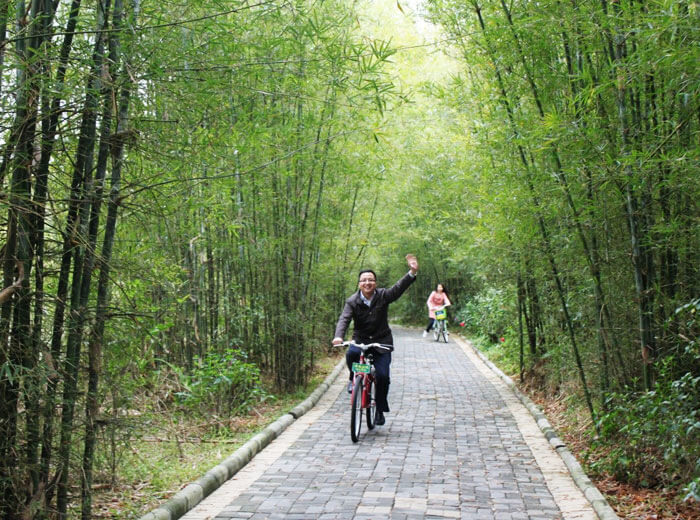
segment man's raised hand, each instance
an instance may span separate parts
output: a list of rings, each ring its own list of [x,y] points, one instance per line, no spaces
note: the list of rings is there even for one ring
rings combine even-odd
[[[415,275],[418,269],[418,262],[416,256],[412,254],[407,254],[406,257],[407,262],[412,274],[414,274]]]

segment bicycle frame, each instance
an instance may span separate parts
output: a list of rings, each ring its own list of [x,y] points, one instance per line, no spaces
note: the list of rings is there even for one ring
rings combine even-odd
[[[367,409],[371,405],[369,393],[369,389],[370,383],[374,381],[374,366],[369,359],[367,359],[363,351],[361,352],[360,359],[357,363],[362,365],[366,364],[370,364],[370,373],[366,374],[361,372],[354,373],[353,381],[356,382],[360,379],[361,383],[362,392],[361,399],[361,405],[363,409]],[[352,400],[352,394],[351,396],[351,402]]]
[[[439,316],[436,310],[436,315],[435,322],[433,326],[433,333],[435,341],[440,341],[441,336],[446,344],[448,341],[447,320],[447,315],[446,311]],[[438,310],[444,310],[444,306],[443,308]]]

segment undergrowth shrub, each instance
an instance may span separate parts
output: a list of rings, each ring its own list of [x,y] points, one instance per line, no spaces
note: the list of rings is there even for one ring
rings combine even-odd
[[[259,368],[255,364],[247,362],[247,356],[239,350],[233,349],[228,349],[223,352],[211,352],[203,358],[196,358],[194,368],[189,375],[178,369],[182,389],[177,394],[180,403],[191,409],[201,411],[211,410],[218,415],[233,415],[246,412],[256,403],[261,401],[268,397],[261,384]]]
[[[697,493],[697,485],[700,474],[700,377],[687,373],[680,378],[672,381],[660,379],[652,391],[637,393],[617,393],[610,395],[607,401],[607,411],[600,419],[599,423],[605,456],[592,466],[612,473],[619,480],[646,487],[685,485],[688,491]]]
[[[468,301],[457,310],[456,317],[459,322],[463,322],[468,331],[485,335],[495,342],[501,337],[512,321],[513,314],[510,309],[510,303],[504,290],[493,288],[489,288]]]

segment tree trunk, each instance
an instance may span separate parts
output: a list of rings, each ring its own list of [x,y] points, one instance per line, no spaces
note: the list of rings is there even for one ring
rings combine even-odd
[[[52,13],[44,2],[35,2],[27,14],[24,2],[17,2],[18,25],[22,28],[22,22],[31,22],[24,29],[29,37],[17,39],[16,50],[19,58],[17,110],[15,120],[16,132],[11,132],[16,141],[7,143],[13,150],[13,172],[9,189],[9,207],[7,237],[4,254],[4,288],[13,283],[15,265],[19,267],[25,276],[12,298],[3,304],[0,320],[0,342],[3,346],[0,356],[0,365],[9,368],[13,373],[12,377],[3,376],[0,381],[0,476],[0,516],[18,516],[22,505],[29,502],[38,485],[38,469],[36,463],[36,445],[39,425],[36,406],[40,382],[31,376],[38,362],[36,346],[32,345],[31,316],[32,298],[29,291],[29,282],[33,259],[34,219],[31,198],[32,165],[37,121],[41,65],[35,54],[44,41],[43,21]],[[31,484],[28,489],[17,482],[18,454],[20,450],[18,443],[18,408],[22,385],[26,391],[27,425],[25,451]]]
[[[555,176],[562,188],[568,206],[574,218],[575,227],[584,252],[596,296],[594,312],[601,319],[601,312],[605,305],[605,298],[601,280],[600,267],[594,260],[589,243],[589,239],[583,229],[580,212],[573,198],[567,177],[563,169],[562,162],[556,145],[552,144],[550,150],[555,168]],[[541,120],[546,118],[540,93],[529,67],[528,67],[518,34],[514,26],[510,10],[503,0],[501,0],[501,7],[508,21],[512,36],[516,43],[516,47],[519,60],[525,72],[526,77]],[[562,30],[562,37],[569,76],[573,78],[573,61],[570,54],[570,45],[567,33]],[[576,85],[570,81],[574,99],[578,94]],[[607,360],[607,350],[602,342],[602,358]],[[573,345],[576,358],[580,360],[580,355],[577,351],[576,341]],[[601,331],[604,325],[598,326],[599,336],[603,337]],[[605,327],[612,334],[612,326]],[[582,376],[582,381],[586,379]]]
[[[0,0],[0,74],[4,73],[4,60],[7,43],[7,25],[9,17],[9,12],[10,0]],[[2,95],[2,82],[0,82],[0,95]]]
[[[98,28],[93,55],[92,67],[86,90],[86,99],[79,139],[74,177],[84,179],[84,192],[79,198],[78,218],[70,233],[79,245],[75,250],[73,256],[73,275],[70,302],[71,313],[69,317],[68,336],[64,371],[65,375],[62,407],[61,430],[59,448],[59,474],[57,492],[57,511],[60,519],[67,517],[71,446],[73,437],[73,422],[75,409],[79,395],[78,384],[82,340],[86,318],[86,306],[89,293],[89,280],[84,286],[82,278],[85,266],[85,253],[88,230],[89,208],[89,184],[88,180],[91,175],[96,131],[97,93],[100,89],[100,78],[103,60],[105,31],[108,16],[109,0],[98,4]]]
[[[631,164],[629,115],[626,85],[627,81],[624,62],[627,52],[626,38],[622,30],[618,28],[614,37],[614,66],[617,76],[617,95],[618,127],[620,142],[620,154],[624,177],[623,191],[631,245],[632,261],[638,309],[638,315],[641,355],[643,362],[643,374],[645,386],[650,391],[652,386],[651,362],[654,350],[654,342],[652,334],[651,318],[650,289],[647,284],[649,280],[645,271],[645,252],[641,242],[642,224],[640,218],[639,200],[636,187],[636,180]],[[615,3],[615,12],[619,11],[619,5]]]
[[[60,359],[68,284],[69,271],[72,255],[72,247],[68,233],[64,237],[63,251],[54,310],[53,329],[50,351],[51,364],[48,371],[43,418],[44,423],[42,432],[40,481],[45,490],[45,501],[49,502],[53,490],[49,488],[49,477],[52,454],[56,388],[59,382],[59,377],[56,364]],[[61,108],[61,98],[57,95],[45,103],[51,107],[45,112],[42,121],[42,132],[41,155],[37,176],[36,205],[38,210],[37,215],[43,216],[45,210],[44,203],[50,163],[53,151]],[[80,6],[80,0],[74,0],[71,7],[59,58],[55,81],[58,93],[62,91]],[[81,178],[73,176],[67,221],[69,227],[73,225],[77,212],[76,200],[81,188]],[[37,236],[43,236],[43,217],[37,219]],[[43,245],[37,242],[37,259],[42,258]]]
[[[91,276],[95,263],[97,238],[106,173],[110,154],[114,158],[115,139],[112,134],[113,102],[118,96],[117,80],[119,79],[120,41],[122,25],[123,7],[122,0],[115,0],[112,18],[112,32],[109,38],[109,57],[106,70],[109,83],[102,87],[103,104],[100,143],[92,200],[92,204],[88,235],[88,247],[86,253],[84,273],[82,279],[84,300],[82,307],[87,306],[91,283]],[[83,455],[81,481],[81,516],[83,520],[89,520],[92,516],[92,501],[93,463],[96,438],[96,422],[99,406],[99,382],[107,298],[108,269],[114,237],[114,223],[108,222],[110,237],[104,237],[103,250],[107,249],[108,257],[102,256],[99,263],[100,274],[95,322],[90,338],[88,352],[88,385],[86,397],[86,406],[85,437]],[[121,170],[121,164],[117,167],[113,167],[112,183],[114,187],[114,169]],[[119,156],[117,160],[121,161],[122,148],[118,148]],[[108,6],[106,6],[104,15],[106,24]],[[112,210],[112,192],[108,214]],[[117,187],[119,183],[120,171],[117,171]]]
[[[518,316],[518,329],[519,351],[519,379],[522,384],[524,381],[524,358],[523,323],[523,317],[525,305],[524,297],[525,291],[520,270],[519,269],[516,282],[517,288]]]
[[[526,184],[531,196],[533,205],[537,212],[537,220],[545,251],[556,286],[575,358],[576,363],[584,394],[592,418],[595,425],[595,412],[586,379],[585,371],[582,362],[562,283],[553,253],[550,238],[540,211],[540,204],[531,178],[530,165],[522,145],[518,144],[519,155],[526,174]],[[487,49],[494,67],[501,94],[501,100],[504,105],[514,132],[519,134],[510,104],[500,72],[498,61],[492,57],[490,47],[487,43]],[[475,0],[472,4],[478,17],[480,26],[486,38],[486,30],[479,4]],[[540,110],[541,106],[538,98],[534,98]],[[527,80],[533,85],[531,77]],[[502,3],[503,8],[507,10],[506,6]]]

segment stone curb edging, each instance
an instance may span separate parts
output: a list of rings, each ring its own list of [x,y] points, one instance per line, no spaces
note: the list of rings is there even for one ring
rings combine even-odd
[[[303,401],[258,433],[226,459],[208,471],[196,481],[189,484],[160,506],[141,517],[139,520],[175,520],[181,517],[233,476],[240,470],[257,454],[296,420],[313,408],[345,367],[346,363],[344,357],[337,364],[330,375]]]
[[[469,341],[464,341],[476,354],[513,392],[533,416],[538,426],[552,447],[559,455],[567,467],[575,483],[581,490],[594,509],[600,520],[619,520],[619,518],[602,494],[586,474],[578,461],[559,437],[540,408],[528,397],[519,390],[511,378],[504,373],[495,365],[477,348]]]

